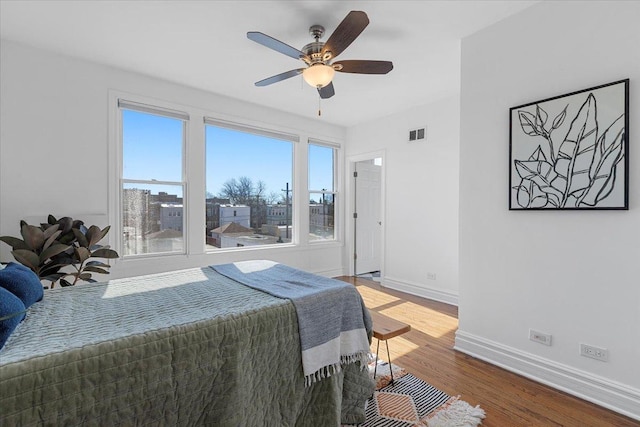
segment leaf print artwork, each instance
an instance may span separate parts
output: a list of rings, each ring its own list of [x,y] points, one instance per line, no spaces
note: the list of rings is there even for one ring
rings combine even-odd
[[[626,156],[627,149],[628,107],[628,79],[518,107],[511,108],[510,175],[510,209],[628,209],[628,160]]]

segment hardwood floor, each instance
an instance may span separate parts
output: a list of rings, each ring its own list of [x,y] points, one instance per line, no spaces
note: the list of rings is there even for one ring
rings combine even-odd
[[[474,406],[479,404],[487,413],[482,427],[550,426],[601,427],[609,426],[614,427],[640,426],[639,422],[513,373],[453,350],[455,332],[458,325],[457,307],[384,288],[372,280],[350,277],[339,277],[339,279],[354,284],[361,294],[368,308],[411,325],[412,330],[389,341],[392,362],[403,367],[409,372],[451,395],[457,395]],[[381,356],[387,354],[382,342],[380,349]],[[376,339],[371,350],[375,351]]]

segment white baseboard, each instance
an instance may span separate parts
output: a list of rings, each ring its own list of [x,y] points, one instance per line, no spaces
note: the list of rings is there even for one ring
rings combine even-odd
[[[640,421],[640,390],[587,372],[583,371],[477,336],[458,330],[456,334],[454,349],[526,377],[609,409]]]
[[[385,276],[382,279],[381,285],[385,287],[429,299],[438,301],[457,306],[458,304],[458,295],[453,293],[443,291],[427,287],[422,284],[414,283]]]

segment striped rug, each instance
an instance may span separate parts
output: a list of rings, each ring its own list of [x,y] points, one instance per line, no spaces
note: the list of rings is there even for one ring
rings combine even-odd
[[[393,385],[386,386],[375,392],[367,402],[366,411],[366,423],[358,425],[364,427],[394,427],[417,426],[440,427],[474,427],[480,425],[485,416],[484,411],[478,406],[474,407],[456,397],[452,397],[410,374],[406,374],[399,378],[396,378]]]

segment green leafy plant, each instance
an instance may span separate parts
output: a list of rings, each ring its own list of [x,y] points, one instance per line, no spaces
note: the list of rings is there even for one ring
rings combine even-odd
[[[92,277],[92,273],[109,274],[110,265],[95,258],[113,259],[119,257],[118,253],[108,247],[97,244],[109,233],[110,225],[101,230],[98,226],[93,225],[87,228],[82,220],[74,220],[68,217],[57,219],[52,215],[48,215],[47,223],[42,223],[38,226],[30,225],[23,220],[20,224],[20,231],[22,239],[10,236],[1,236],[0,240],[6,243],[13,248],[12,254],[15,260],[29,268],[36,273],[41,280],[51,281],[51,289],[58,281],[62,287],[75,285],[79,280],[89,282],[96,282]]]

